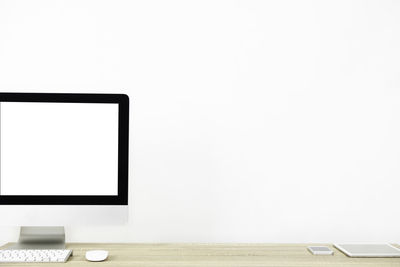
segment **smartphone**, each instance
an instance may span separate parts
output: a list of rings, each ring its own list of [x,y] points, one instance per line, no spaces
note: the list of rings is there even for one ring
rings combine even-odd
[[[333,255],[334,252],[328,247],[326,246],[309,246],[308,249],[313,255]]]

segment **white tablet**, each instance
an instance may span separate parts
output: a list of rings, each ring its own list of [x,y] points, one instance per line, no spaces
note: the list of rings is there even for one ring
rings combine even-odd
[[[334,246],[345,254],[350,257],[400,257],[400,249],[389,244],[334,244]]]

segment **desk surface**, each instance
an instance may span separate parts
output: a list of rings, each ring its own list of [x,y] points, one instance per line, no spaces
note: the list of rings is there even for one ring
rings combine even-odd
[[[180,244],[140,244],[136,243],[130,244],[101,244],[79,243],[69,243],[66,248],[73,249],[73,255],[68,261],[65,266],[128,266],[157,267],[161,266],[168,267],[178,267],[182,266],[195,267],[205,267],[209,266],[218,267],[236,266],[249,267],[273,266],[277,267],[286,266],[294,267],[299,266],[303,267],[324,266],[356,267],[360,266],[367,267],[385,266],[400,267],[400,258],[349,258],[330,245],[328,246],[334,250],[334,256],[317,256],[310,254],[307,250],[308,244],[188,244],[184,243]],[[92,263],[85,260],[85,252],[92,249],[104,249],[109,251],[109,257],[107,261],[99,263]],[[59,263],[52,264],[46,263],[33,264],[21,263],[13,263],[9,266],[33,266],[60,267],[64,265]]]

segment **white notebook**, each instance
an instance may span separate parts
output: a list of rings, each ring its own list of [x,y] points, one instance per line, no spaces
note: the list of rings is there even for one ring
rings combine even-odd
[[[334,244],[334,246],[345,254],[350,257],[400,257],[400,249],[389,244]]]

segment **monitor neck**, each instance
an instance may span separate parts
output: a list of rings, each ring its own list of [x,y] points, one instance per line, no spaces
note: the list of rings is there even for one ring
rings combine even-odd
[[[64,227],[56,227],[52,226],[46,227],[31,227],[23,226],[20,230],[20,234],[18,242],[13,248],[20,249],[65,249],[65,232]]]

